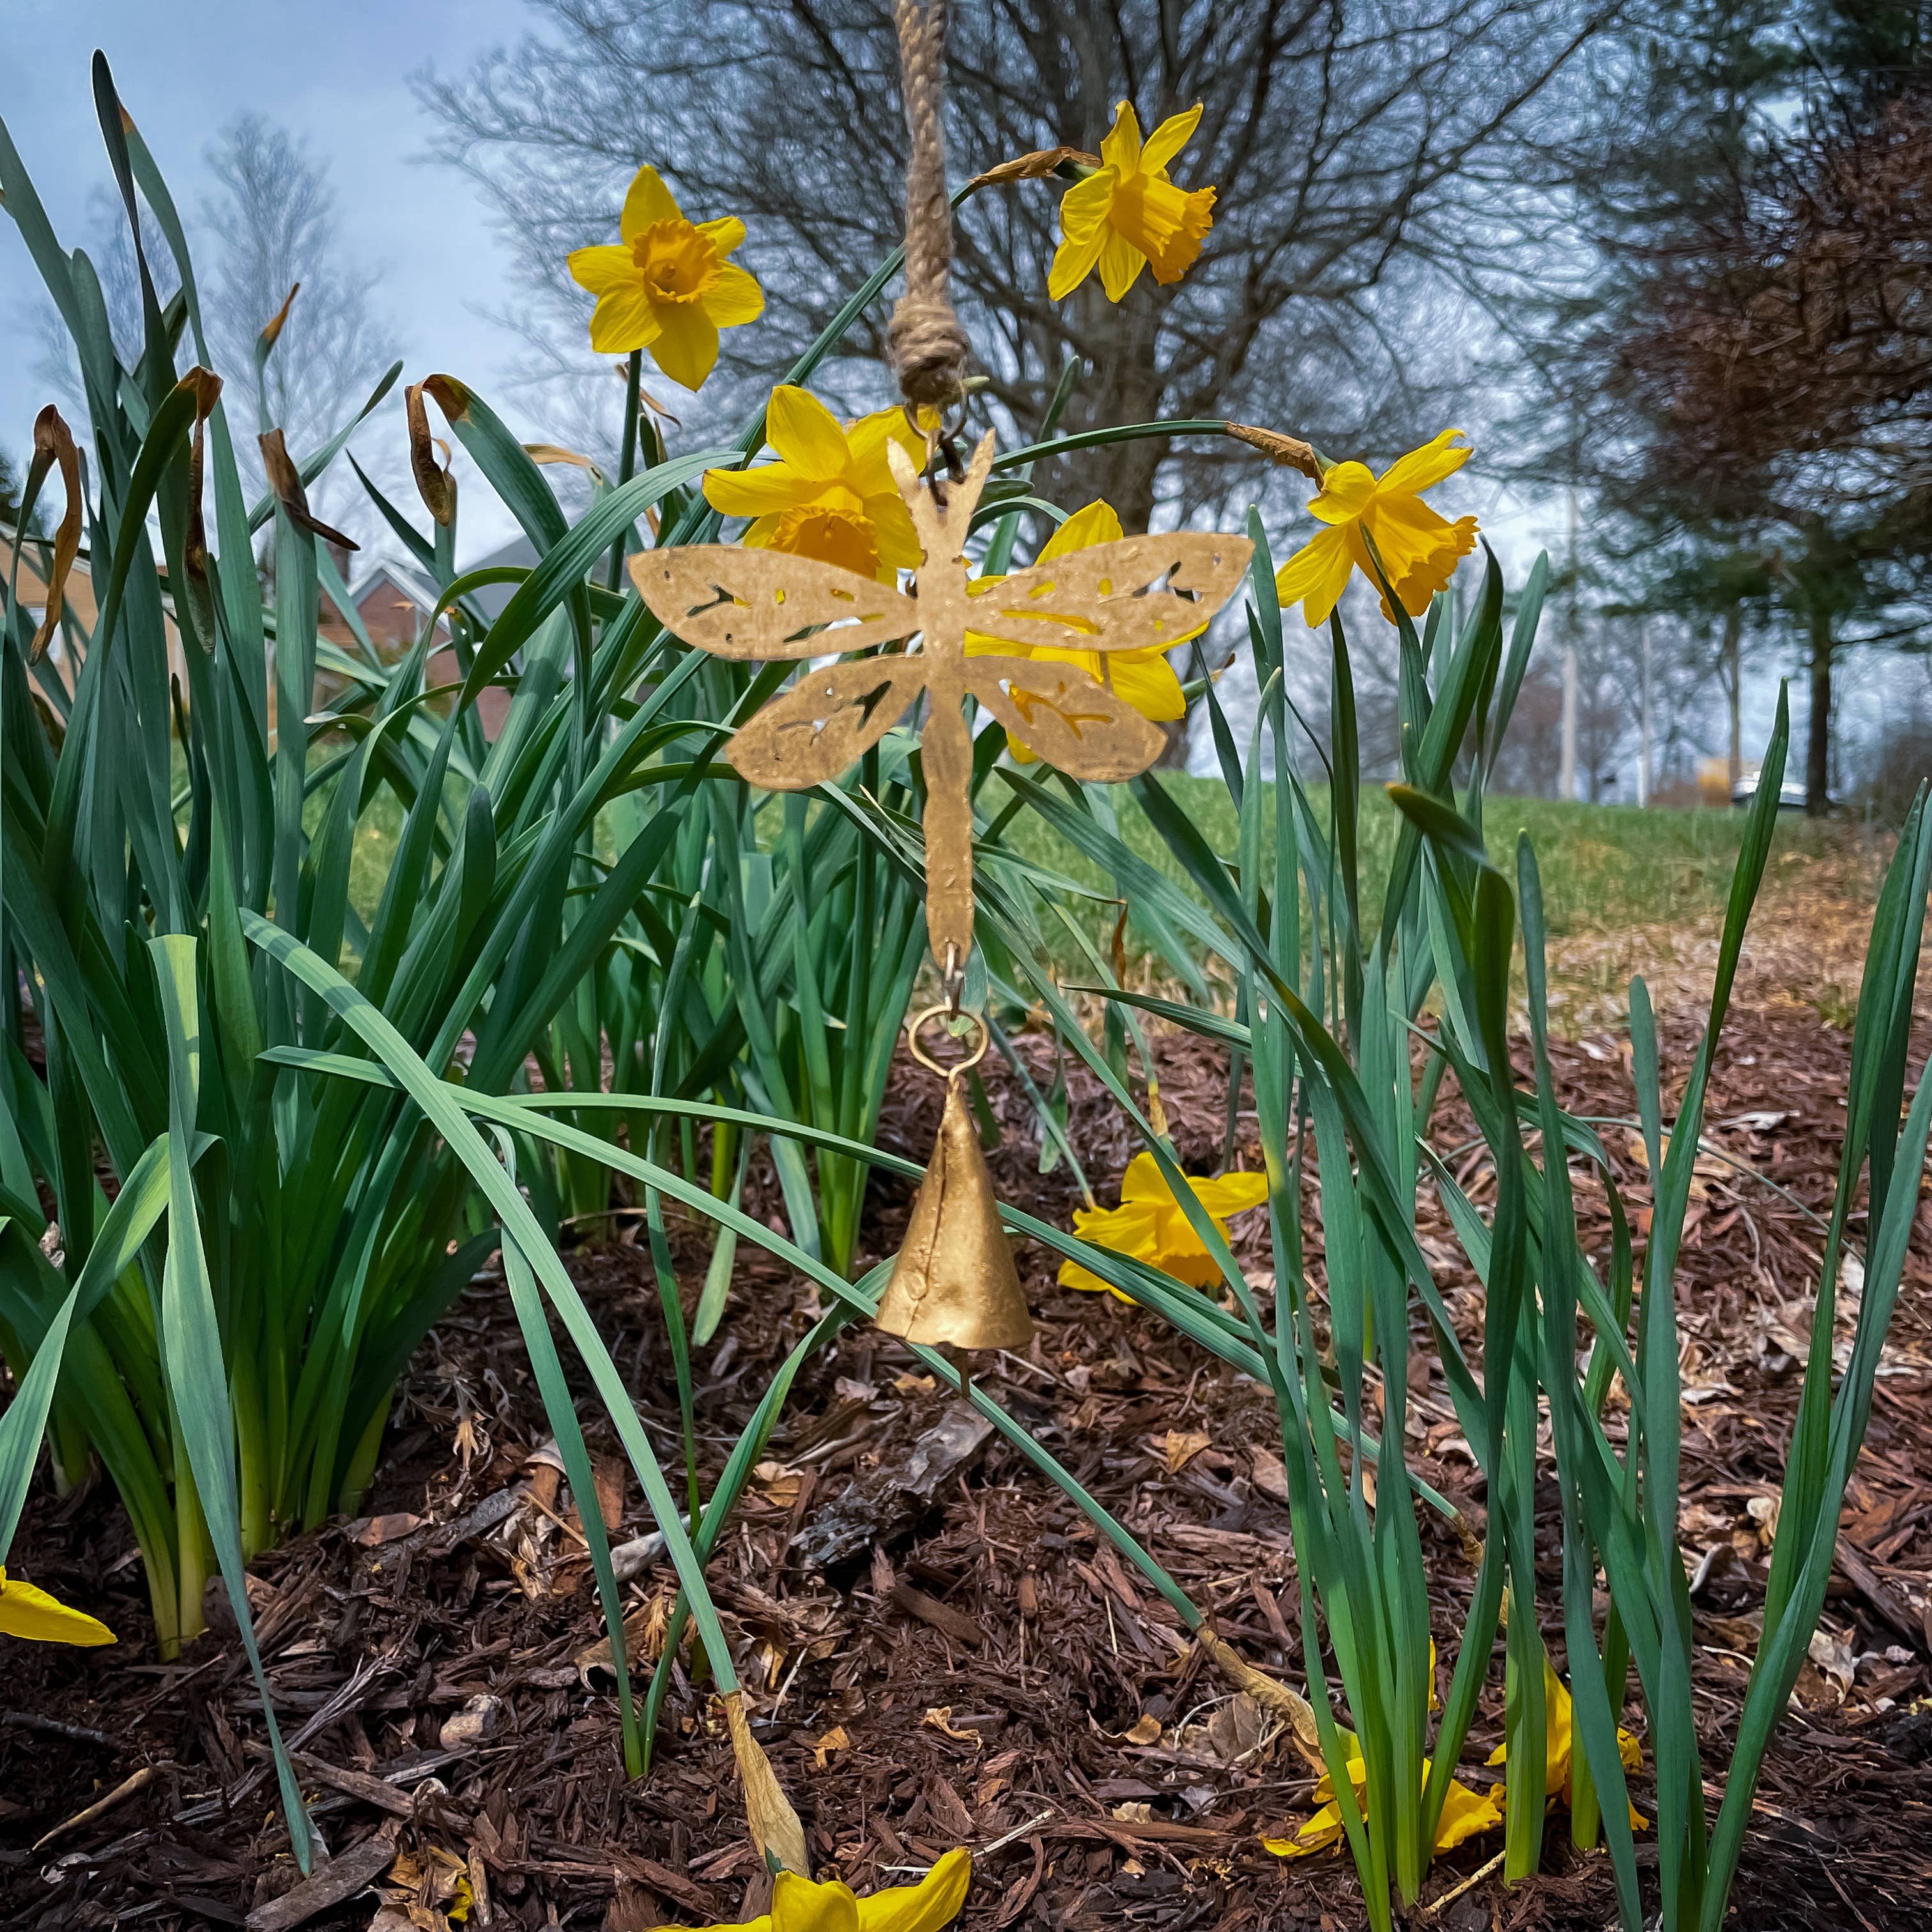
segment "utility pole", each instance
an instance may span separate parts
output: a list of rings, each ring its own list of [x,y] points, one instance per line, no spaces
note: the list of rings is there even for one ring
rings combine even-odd
[[[1640,621],[1641,691],[1640,704],[1640,755],[1636,778],[1636,800],[1639,808],[1647,808],[1650,801],[1653,749],[1653,722],[1651,632],[1650,620],[1646,614]]]
[[[1571,578],[1567,638],[1564,660],[1558,797],[1572,802],[1576,796],[1579,683],[1578,634],[1579,631],[1578,536],[1579,524],[1576,493],[1573,482],[1568,496],[1569,557]]]

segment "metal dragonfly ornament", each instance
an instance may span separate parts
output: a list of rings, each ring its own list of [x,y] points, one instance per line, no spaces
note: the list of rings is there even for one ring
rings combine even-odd
[[[725,755],[745,778],[768,790],[801,790],[837,778],[925,695],[922,748],[928,940],[949,998],[908,1022],[914,1054],[948,1082],[940,1136],[877,1320],[880,1328],[916,1341],[974,1348],[1024,1346],[1032,1329],[959,1076],[984,1054],[989,1036],[979,1016],[979,1046],[967,1060],[942,1067],[919,1044],[920,1028],[958,1007],[973,935],[972,734],[963,706],[968,694],[1038,756],[1078,779],[1120,782],[1148,770],[1165,746],[1161,730],[1078,664],[1030,652],[1109,652],[1168,648],[1197,632],[1239,587],[1252,549],[1245,536],[1185,531],[1107,542],[975,586],[964,546],[994,458],[991,432],[950,487],[923,482],[904,448],[890,443],[886,454],[923,552],[911,589],[903,591],[812,558],[738,546],[694,545],[640,553],[629,563],[640,597],[666,628],[687,643],[728,659],[845,659],[814,664],[736,732]]]

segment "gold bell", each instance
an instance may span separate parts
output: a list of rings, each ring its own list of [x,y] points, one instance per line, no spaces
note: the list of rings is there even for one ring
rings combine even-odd
[[[933,1346],[950,1343],[961,1349],[1024,1348],[1031,1338],[1034,1324],[1000,1218],[992,1180],[956,1067],[948,1072],[945,1107],[933,1156],[915,1199],[908,1231],[875,1318],[877,1328],[911,1342]],[[914,1039],[914,1051],[928,1066],[932,1064]],[[928,1012],[912,1022],[915,1030]]]

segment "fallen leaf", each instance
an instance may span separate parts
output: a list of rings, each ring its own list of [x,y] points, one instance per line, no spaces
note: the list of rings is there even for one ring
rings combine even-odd
[[[1251,1750],[1262,1738],[1264,1721],[1261,1707],[1255,1699],[1243,1690],[1214,1712],[1204,1726],[1210,1746],[1223,1762],[1232,1762]]]
[[[951,1739],[978,1744],[982,1742],[981,1734],[975,1730],[956,1728],[951,1722],[951,1706],[927,1708],[921,1720],[922,1727],[932,1728]]]
[[[1150,1713],[1143,1713],[1128,1730],[1122,1735],[1123,1741],[1143,1746],[1156,1744],[1161,1737],[1162,1727],[1160,1719]]]
[[[817,1768],[823,1772],[826,1768],[831,1753],[850,1748],[850,1738],[842,1726],[835,1726],[821,1736],[812,1744]]]
[[[766,1499],[779,1508],[789,1509],[796,1502],[804,1478],[804,1472],[776,1461],[765,1461],[755,1465],[752,1472],[753,1480]]]
[[[1169,1429],[1164,1438],[1166,1469],[1170,1474],[1178,1473],[1186,1464],[1210,1446],[1211,1438],[1205,1432],[1178,1431]]]
[[[424,1519],[408,1513],[395,1513],[378,1516],[368,1520],[356,1533],[355,1540],[362,1547],[375,1547],[402,1538],[418,1528]]]
[[[443,1750],[466,1750],[494,1736],[501,1724],[501,1700],[486,1693],[470,1696],[460,1710],[442,1723],[439,1735],[439,1743]]]
[[[1264,1495],[1285,1504],[1290,1500],[1284,1460],[1265,1448],[1256,1448],[1250,1451],[1254,1486]]]

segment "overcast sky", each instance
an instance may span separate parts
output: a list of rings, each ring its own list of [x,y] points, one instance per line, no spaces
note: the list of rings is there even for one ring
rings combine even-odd
[[[88,63],[97,45],[107,52],[122,99],[141,128],[190,226],[212,184],[203,152],[218,130],[238,113],[256,110],[304,138],[328,169],[346,254],[379,273],[376,298],[410,380],[439,369],[462,376],[531,440],[555,437],[508,380],[519,342],[488,314],[512,302],[508,259],[465,178],[424,158],[430,130],[407,78],[431,62],[443,73],[461,72],[479,52],[531,30],[522,0],[196,0],[190,31],[178,8],[141,0],[3,0],[7,58],[0,63],[0,112],[65,246],[87,240],[89,191],[112,182],[92,105]],[[44,351],[35,319],[40,285],[12,222],[0,217],[0,446],[23,467],[34,414],[48,398],[34,370]],[[1478,484],[1464,507],[1478,509],[1512,580],[1520,578],[1540,543],[1562,547],[1554,511]],[[514,532],[514,523],[485,488],[464,491],[458,560],[466,566]],[[1856,736],[1896,683],[1890,664],[1850,680],[1844,723]],[[1751,679],[1748,734],[1754,749],[1768,724],[1776,682],[1768,665]],[[355,446],[366,459],[381,442],[400,469],[400,410],[372,422]]]
[[[106,52],[118,88],[190,222],[211,184],[202,152],[218,129],[240,112],[254,109],[304,137],[328,166],[346,251],[380,272],[380,304],[411,380],[435,368],[462,375],[514,422],[520,413],[502,380],[517,345],[484,312],[504,305],[506,260],[468,183],[454,171],[422,159],[429,130],[406,78],[432,59],[441,70],[460,70],[481,49],[516,38],[527,26],[521,0],[328,0],[323,6],[280,0],[197,0],[191,11],[146,0],[0,0],[7,52],[0,63],[0,113],[65,246],[86,240],[89,190],[112,182],[93,108],[88,64],[97,46]],[[43,386],[34,372],[44,351],[34,323],[40,281],[12,222],[0,218],[0,446],[22,467]],[[508,533],[508,520],[479,489],[465,496],[460,548],[467,558]]]

